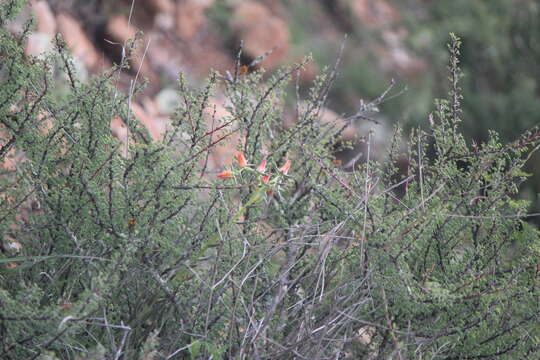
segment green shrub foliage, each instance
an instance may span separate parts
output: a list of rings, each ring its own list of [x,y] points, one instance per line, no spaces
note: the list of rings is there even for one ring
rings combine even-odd
[[[112,83],[122,66],[86,83],[79,82],[60,38],[56,53],[43,60],[23,57],[23,35],[14,36],[3,28],[17,4],[11,0],[0,7],[0,91],[1,161],[16,157],[16,170],[4,169],[0,178],[0,358],[5,359],[400,359],[529,359],[539,357],[540,333],[538,276],[540,248],[538,231],[524,221],[527,204],[514,198],[518,185],[528,176],[520,169],[540,143],[538,130],[527,132],[514,142],[502,145],[495,133],[483,144],[468,144],[457,130],[461,117],[458,59],[459,38],[451,38],[450,97],[437,101],[426,130],[417,130],[403,146],[397,129],[385,159],[375,163],[369,156],[371,134],[365,134],[368,161],[349,173],[339,168],[332,154],[340,131],[317,120],[337,70],[331,69],[316,81],[292,128],[281,127],[286,88],[302,65],[283,70],[264,82],[259,72],[248,74],[232,70],[230,75],[212,74],[201,90],[191,88],[181,76],[178,83],[180,104],[164,140],[155,142],[129,112],[132,97],[117,92]],[[249,165],[233,162],[231,178],[219,178],[206,167],[210,150],[236,137]],[[218,88],[224,89],[230,115],[221,120],[221,132],[212,132],[203,119]],[[111,135],[110,120],[119,115],[130,129],[127,148]],[[267,184],[255,169],[265,158],[270,178]],[[291,169],[278,168],[291,159]],[[397,164],[407,160],[406,171]]]

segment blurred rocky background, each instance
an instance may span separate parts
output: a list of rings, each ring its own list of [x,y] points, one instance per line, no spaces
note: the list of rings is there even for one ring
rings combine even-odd
[[[390,96],[378,108],[377,118],[383,125],[379,131],[385,139],[385,131],[398,122],[408,129],[417,126],[428,126],[427,117],[433,106],[433,98],[445,96],[448,90],[447,69],[449,31],[463,38],[462,59],[464,100],[463,129],[471,141],[485,140],[490,129],[498,131],[504,140],[512,140],[522,131],[540,123],[540,2],[534,0],[212,0],[32,0],[18,20],[10,25],[13,31],[21,31],[31,15],[35,17],[35,26],[26,46],[27,55],[36,56],[51,49],[55,35],[60,33],[71,50],[82,80],[103,71],[121,60],[123,47],[129,39],[140,39],[129,69],[118,82],[118,87],[126,92],[131,81],[147,79],[149,84],[133,105],[134,115],[147,126],[154,137],[159,138],[177,102],[175,83],[179,73],[183,72],[194,86],[200,85],[211,69],[222,72],[232,71],[239,42],[243,40],[243,64],[247,63],[273,49],[256,67],[264,67],[270,75],[276,68],[300,61],[306,54],[312,54],[314,59],[300,76],[301,86],[306,89],[325,66],[331,66],[336,60],[344,34],[348,35],[339,70],[340,74],[327,103],[329,121],[343,121],[343,116],[356,113],[359,105],[380,95],[393,79],[396,83]],[[540,191],[540,156],[531,159],[528,171],[534,174],[522,190],[522,196],[534,202],[535,211],[539,210],[538,195]],[[121,119],[114,119],[111,126],[117,136],[122,137],[123,127]],[[365,135],[366,129],[359,125],[344,136]],[[224,113],[223,104],[216,103],[216,110]]]

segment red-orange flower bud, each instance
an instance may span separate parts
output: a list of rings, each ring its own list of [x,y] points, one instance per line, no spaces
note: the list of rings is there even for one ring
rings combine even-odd
[[[279,171],[285,175],[287,175],[291,165],[291,160],[286,160],[286,161],[281,168],[278,169]]]
[[[266,171],[267,161],[268,160],[264,159],[257,168],[256,170],[261,173],[264,173]]]
[[[242,152],[238,152],[235,154],[236,160],[237,160],[240,167],[243,167],[241,168],[248,166],[247,161],[243,153]]]
[[[265,176],[261,176],[261,180],[264,184],[268,184],[270,180],[270,175],[263,175]]]
[[[233,177],[233,175],[232,171],[228,170],[226,170],[218,174],[217,175],[218,178],[225,179]]]

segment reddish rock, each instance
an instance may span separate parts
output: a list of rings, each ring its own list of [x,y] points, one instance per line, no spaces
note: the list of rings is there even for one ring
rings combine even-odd
[[[261,66],[268,69],[272,69],[281,64],[284,60],[288,52],[289,44],[289,31],[287,23],[281,18],[276,16],[265,6],[253,1],[240,2],[235,9],[231,23],[231,27],[234,32],[237,39],[244,41],[244,54],[254,59],[272,49],[273,51],[261,64]]]
[[[400,18],[399,11],[392,5],[385,0],[353,0],[349,1],[352,12],[362,23],[364,25],[375,28],[380,28],[390,26],[399,22]]]
[[[123,143],[126,143],[128,134],[127,128],[126,126],[120,117],[116,116],[111,122],[111,129],[112,135]]]
[[[107,23],[105,31],[106,33],[107,39],[115,43],[111,49],[115,50],[120,53],[118,57],[122,57],[122,46],[127,46],[129,41],[137,39],[138,30],[134,25],[129,23],[127,17],[122,15],[118,15],[110,18]],[[139,42],[135,48],[134,52],[131,56],[130,64],[132,67],[132,73],[139,73],[140,76],[148,78],[152,82],[156,80],[156,77],[149,65],[147,59],[144,58],[149,54],[145,52],[148,41],[143,39],[143,42]]]
[[[169,29],[173,22],[173,17],[175,10],[175,0],[140,0],[135,2],[132,15],[132,22],[145,31],[151,28],[158,23],[161,28],[165,24]],[[122,8],[127,9],[131,8],[133,0],[122,0],[123,6],[119,7],[118,9]]]
[[[303,83],[310,83],[314,81],[317,76],[320,72],[320,69],[316,62],[312,60],[305,64],[304,68],[300,70],[300,82]],[[301,61],[296,61],[298,62],[302,61],[300,60]]]
[[[95,72],[104,67],[108,67],[109,65],[103,58],[94,46],[78,21],[73,18],[69,15],[61,12],[57,17],[58,29],[70,49],[71,49],[73,56],[80,60],[89,71]]]
[[[144,97],[142,100],[142,105],[145,111],[153,117],[158,117],[160,113],[160,108],[156,102],[155,100],[151,99],[148,97]]]
[[[31,13],[31,9],[28,7],[23,7],[22,9],[15,18],[9,21],[2,24],[5,29],[13,34],[18,34],[22,33],[25,29],[28,22],[31,18],[32,14]],[[4,3],[4,0],[0,0],[0,3]]]
[[[155,96],[155,103],[157,108],[156,112],[160,114],[166,115],[166,116],[174,114],[174,113],[180,104],[180,96],[177,90],[170,88],[164,88]]]
[[[426,62],[424,60],[417,56],[404,45],[404,40],[408,33],[404,28],[399,28],[395,30],[387,30],[383,31],[382,35],[385,45],[376,49],[382,64],[386,71],[397,71],[409,77],[413,77],[426,70],[427,66]]]
[[[109,41],[119,44],[118,46],[125,45],[128,40],[137,38],[137,29],[129,22],[127,17],[123,15],[117,15],[109,18],[107,22],[105,31]]]
[[[170,31],[174,29],[174,23],[175,21],[173,16],[174,12],[172,14],[170,13],[157,13],[154,19],[154,26],[159,29],[166,31]]]
[[[136,17],[141,14],[152,17],[160,13],[173,13],[175,6],[174,2],[177,0],[141,0],[139,1],[135,1],[134,11],[133,15]],[[134,0],[121,0],[124,8],[130,8]]]
[[[136,103],[131,103],[131,108],[132,112],[137,119],[139,121],[145,126],[154,141],[158,141],[162,139],[165,132],[168,121],[167,118],[158,117],[155,112],[155,105],[148,106],[149,99],[145,99],[146,107],[144,107]]]
[[[149,0],[143,3],[146,5],[144,6],[152,10],[156,13],[167,13],[172,14],[174,11],[175,6],[173,1],[169,0]]]
[[[192,40],[205,24],[207,19],[204,13],[205,10],[212,5],[214,0],[179,0],[176,6],[176,32],[179,37],[184,40]]]
[[[55,18],[47,2],[43,0],[36,0],[31,2],[31,7],[36,19],[36,32],[47,34],[51,36],[51,37],[55,35],[57,26]]]
[[[237,147],[240,141],[238,134],[226,135],[236,126],[235,122],[229,123],[231,120],[230,114],[220,99],[211,99],[204,113],[204,120],[208,134],[203,141],[208,144],[217,142],[211,149],[208,159],[207,169],[212,170],[222,169],[232,164]],[[138,103],[132,103],[131,108],[133,116],[147,129],[151,136],[153,141],[158,141],[162,140],[167,128],[170,126],[170,118],[161,115],[162,112],[156,102],[148,97],[142,100],[142,105]],[[115,117],[111,122],[111,133],[123,144],[122,151],[125,152],[127,143],[128,133],[127,127],[123,120],[119,117]]]
[[[376,46],[374,50],[378,55],[381,60],[381,64],[385,71],[392,72],[398,72],[406,76],[412,77],[425,70],[427,65],[424,60],[415,55],[405,46],[404,41],[408,34],[407,30],[400,24],[401,20],[399,10],[386,0],[341,0],[342,2],[346,1],[354,16],[359,20],[361,25],[375,30],[381,32],[383,44]]]
[[[223,73],[234,68],[234,60],[219,41],[215,35],[205,31],[202,33],[200,38],[192,42],[185,42],[182,48],[183,64],[183,70],[188,72],[191,74],[204,78],[208,76],[210,70],[213,69]]]
[[[169,121],[170,122],[168,118],[158,115],[157,105],[149,98],[143,98],[143,105],[136,103],[131,104],[132,115],[147,129],[153,141],[158,141],[162,139]],[[117,116],[111,120],[111,134],[126,146],[128,137],[128,129],[125,123],[120,117]]]
[[[53,37],[46,33],[37,32],[29,35],[27,39],[26,47],[24,52],[26,56],[31,56],[40,57],[44,53],[48,52],[53,49],[52,41]]]
[[[146,56],[145,61],[151,66],[154,73],[158,73],[163,77],[170,79],[176,79],[180,71],[184,70],[184,53],[178,43],[171,40],[171,37],[159,31],[148,31],[148,36],[151,40]],[[155,91],[158,92],[160,88],[156,88]]]
[[[36,20],[36,31],[28,36],[25,51],[25,55],[29,55],[38,57],[42,54],[53,49],[52,43],[57,27],[55,18],[47,2],[42,0],[30,2],[32,12]]]
[[[427,65],[425,61],[412,53],[412,52],[404,47],[395,47],[389,49],[386,53],[390,56],[386,59],[390,62],[389,67],[396,69],[400,72],[409,77],[413,77],[418,75],[427,69]]]

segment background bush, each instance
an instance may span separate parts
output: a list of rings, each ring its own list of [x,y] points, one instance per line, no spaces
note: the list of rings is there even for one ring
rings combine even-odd
[[[454,37],[450,46],[451,91],[447,100],[438,100],[426,130],[415,130],[403,148],[397,130],[386,161],[374,162],[369,157],[371,135],[367,136],[368,161],[353,172],[341,171],[332,154],[339,130],[317,121],[336,75],[335,68],[319,78],[309,93],[308,105],[299,113],[294,127],[283,130],[281,118],[287,85],[302,64],[281,71],[262,83],[260,73],[210,76],[204,88],[192,90],[181,76],[178,85],[179,106],[172,125],[162,141],[152,142],[147,132],[131,115],[129,104],[133,94],[122,95],[111,85],[118,68],[85,84],[78,81],[60,39],[56,54],[44,60],[23,57],[21,39],[2,29],[6,19],[14,15],[15,1],[0,6],[0,80],[1,160],[18,157],[17,167],[2,172],[0,219],[2,254],[0,260],[0,359],[130,359],[215,358],[261,359],[394,358],[398,359],[535,358],[539,352],[538,231],[523,221],[528,203],[514,199],[519,185],[528,176],[521,168],[540,143],[539,130],[528,131],[515,141],[502,143],[494,132],[483,144],[468,146],[458,129],[462,117],[458,62],[459,40]],[[232,164],[233,177],[222,179],[206,170],[206,161],[212,148],[235,137],[239,138],[238,148],[250,165]],[[220,133],[207,129],[203,118],[217,86],[225,87],[230,115],[222,120]],[[119,115],[130,129],[129,143],[123,144],[110,134],[110,120]],[[267,159],[268,184],[252,169]],[[397,165],[405,157],[408,165],[404,172]],[[288,172],[281,166],[289,159],[292,165]],[[61,95],[51,89],[64,89]]]
[[[386,79],[395,78],[399,87],[408,89],[399,97],[380,106],[382,113],[391,123],[402,123],[408,129],[424,124],[426,115],[430,110],[433,98],[445,96],[446,88],[448,54],[444,47],[449,32],[456,32],[463,40],[461,67],[466,76],[461,83],[464,96],[462,106],[464,121],[459,125],[467,140],[487,141],[490,130],[496,130],[504,141],[513,141],[523,132],[539,124],[540,116],[538,60],[540,62],[540,6],[536,0],[526,0],[517,2],[501,0],[455,1],[387,0],[389,4],[396,10],[401,21],[374,29],[359,19],[352,19],[344,30],[349,34],[349,46],[343,64],[343,76],[331,94],[330,103],[335,108],[354,108],[357,104],[354,94],[376,97],[384,88]],[[392,31],[406,33],[402,38],[405,48],[425,62],[422,71],[409,74],[396,68],[384,69],[385,58],[365,49],[376,49],[386,43],[381,38]],[[537,212],[540,207],[538,195],[540,191],[539,158],[536,154],[526,167],[527,171],[533,174],[523,186],[521,196],[531,201],[533,210]],[[319,44],[306,26],[296,26],[305,36],[296,44],[314,51],[315,58],[322,63],[328,62],[329,43]],[[350,15],[347,6],[343,6],[336,11],[340,20]],[[353,0],[323,1],[328,4],[343,3],[352,6]],[[302,4],[292,17],[300,19],[306,4]],[[365,1],[372,6],[377,2]]]

